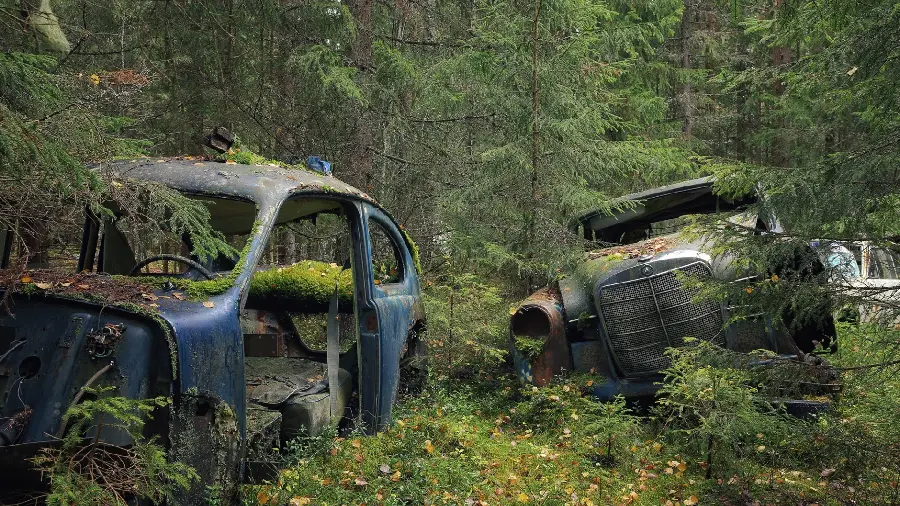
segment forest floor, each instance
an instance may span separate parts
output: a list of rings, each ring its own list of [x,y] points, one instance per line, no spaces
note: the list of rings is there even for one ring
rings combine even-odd
[[[451,504],[477,505],[526,503],[559,505],[642,504],[897,504],[900,499],[897,464],[886,464],[900,452],[899,425],[895,418],[900,411],[900,375],[888,371],[878,374],[862,369],[843,374],[845,389],[831,413],[811,421],[790,420],[790,434],[748,433],[718,447],[712,459],[689,431],[675,435],[650,408],[633,409],[621,403],[598,403],[586,396],[590,376],[569,377],[547,388],[521,387],[510,374],[482,372],[465,381],[435,382],[425,394],[403,400],[396,409],[393,426],[375,436],[349,435],[341,438],[333,434],[300,440],[285,451],[285,467],[278,482],[245,489],[245,503],[268,505],[344,504],[348,505]],[[849,326],[842,328],[840,352],[830,357],[831,363],[848,368],[878,360],[887,350],[879,349],[869,331]]]

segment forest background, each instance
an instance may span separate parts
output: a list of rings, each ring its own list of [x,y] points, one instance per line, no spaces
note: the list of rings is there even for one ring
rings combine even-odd
[[[0,221],[5,226],[48,220],[62,209],[79,209],[113,191],[83,168],[85,164],[123,157],[202,154],[200,136],[219,124],[232,130],[245,149],[288,163],[316,155],[332,162],[336,176],[375,196],[402,223],[419,246],[429,307],[430,335],[440,377],[491,373],[490,365],[502,360],[509,304],[563,273],[582,258],[585,244],[567,228],[571,218],[585,209],[611,206],[615,196],[692,177],[716,174],[722,192],[741,192],[761,183],[771,204],[792,224],[789,240],[864,239],[881,242],[898,236],[898,133],[900,129],[900,6],[889,0],[353,0],[349,1],[235,0],[5,0],[0,7]],[[797,303],[799,286],[784,283],[761,303],[773,312]],[[762,261],[774,244],[750,241],[736,245],[750,261]],[[895,356],[880,353],[864,366],[886,373]],[[895,334],[879,336],[878,351],[898,349]],[[894,432],[881,441],[896,444]]]

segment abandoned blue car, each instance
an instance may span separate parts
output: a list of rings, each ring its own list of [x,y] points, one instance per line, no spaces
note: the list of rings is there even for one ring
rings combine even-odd
[[[77,256],[65,268],[10,268],[12,232],[0,233],[4,285],[0,290],[5,305],[0,315],[0,458],[9,470],[0,475],[0,491],[41,485],[27,481],[28,456],[57,443],[68,429],[62,419],[68,407],[87,397],[84,388],[110,388],[117,395],[135,399],[161,396],[173,399],[146,427],[166,445],[172,458],[194,467],[202,479],[182,501],[186,504],[202,504],[209,485],[217,484],[227,496],[238,483],[264,471],[267,451],[301,434],[315,434],[342,421],[359,421],[366,431],[375,432],[390,422],[392,407],[401,385],[401,373],[411,382],[421,377],[424,344],[417,335],[425,325],[415,246],[394,219],[369,196],[331,176],[298,169],[178,159],[140,160],[112,164],[113,184],[150,183],[171,188],[208,207],[211,227],[234,248],[211,259],[196,255],[189,237],[177,241],[158,233],[166,223],[128,225],[115,210],[101,218],[87,212]],[[110,430],[100,436],[105,443],[128,446],[127,436]]]

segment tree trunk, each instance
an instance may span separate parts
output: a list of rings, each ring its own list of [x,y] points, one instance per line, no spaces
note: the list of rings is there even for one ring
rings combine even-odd
[[[788,149],[781,135],[773,137],[770,154],[770,162],[773,166],[786,167],[790,164]],[[772,62],[773,66],[776,70],[776,75],[780,74],[777,69],[781,66],[790,64],[792,57],[792,53],[789,47],[778,46],[772,47]],[[773,94],[777,97],[783,95],[785,91],[785,85],[777,78],[773,85]],[[777,10],[784,0],[774,0],[773,7],[773,16],[777,16]],[[784,129],[784,119],[778,119],[778,124],[774,126],[782,132]]]
[[[52,10],[49,0],[21,0],[20,5],[20,11],[25,24],[39,34],[44,45],[49,51],[59,53],[68,53],[71,48],[70,44],[65,34],[62,30],[58,19]]]
[[[684,8],[682,18],[681,31],[680,56],[682,69],[687,70],[691,70],[691,39],[692,35],[691,22],[695,12],[694,0],[684,0]],[[678,100],[683,118],[682,130],[684,136],[688,138],[692,136],[693,123],[694,119],[694,99],[692,95],[692,88],[689,80],[686,79],[682,84],[678,93]]]
[[[537,210],[539,200],[538,185],[540,165],[540,129],[539,118],[540,114],[539,79],[539,70],[538,66],[539,60],[538,46],[539,42],[539,27],[541,4],[541,0],[535,0],[532,28],[532,72],[531,97],[531,200],[526,211],[526,235],[529,261],[533,256],[531,249],[536,242]],[[527,277],[527,292],[531,293],[534,283],[534,275],[529,268],[529,273]]]
[[[353,108],[352,114],[353,128],[350,153],[351,161],[350,173],[354,176],[354,183],[361,185],[366,193],[372,194],[374,189],[373,181],[374,147],[373,123],[371,112],[363,105],[356,103]],[[353,0],[348,4],[357,26],[357,36],[351,49],[351,57],[361,76],[369,73],[372,67],[372,45],[373,41],[372,20],[373,0]]]

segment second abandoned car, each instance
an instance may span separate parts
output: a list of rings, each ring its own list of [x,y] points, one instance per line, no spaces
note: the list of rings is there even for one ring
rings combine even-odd
[[[167,445],[173,457],[194,467],[203,479],[183,500],[183,504],[200,504],[209,484],[225,490],[254,471],[254,461],[265,459],[265,451],[301,434],[313,434],[345,417],[358,418],[371,433],[389,423],[403,365],[412,376],[425,350],[417,335],[424,322],[415,247],[391,216],[368,196],[332,177],[294,168],[173,160],[135,160],[112,165],[116,184],[153,183],[174,189],[209,208],[210,226],[233,245],[233,252],[204,260],[193,253],[189,238],[158,237],[154,231],[167,226],[126,226],[121,214],[103,219],[87,215],[77,262],[66,271],[6,269],[5,308],[0,317],[0,416],[20,423],[4,427],[0,443],[0,459],[14,468],[3,474],[0,490],[21,485],[25,459],[65,434],[63,414],[78,398],[83,387],[113,387],[113,394],[131,398],[172,397],[171,407],[155,416],[147,429]],[[100,438],[109,444],[128,445],[128,437],[108,430]],[[8,266],[10,249],[4,246],[3,267]],[[1,237],[9,245],[10,232]]]
[[[603,379],[594,382],[593,393],[600,398],[653,396],[670,361],[666,348],[687,346],[686,338],[708,341],[739,353],[762,349],[793,357],[804,357],[815,349],[816,342],[834,346],[835,330],[830,310],[826,307],[819,322],[800,327],[764,319],[746,320],[728,325],[730,309],[726,304],[711,300],[695,300],[695,291],[684,284],[680,275],[733,281],[738,278],[728,257],[711,258],[702,242],[689,242],[676,233],[687,215],[736,212],[756,197],[731,200],[715,195],[711,178],[702,178],[622,197],[633,205],[619,212],[593,211],[580,216],[575,223],[586,240],[621,245],[595,251],[570,275],[539,291],[521,303],[512,315],[510,329],[514,360],[520,379],[541,386],[563,371],[593,372]],[[773,219],[761,215],[755,219],[757,231],[765,233],[778,225]]]

